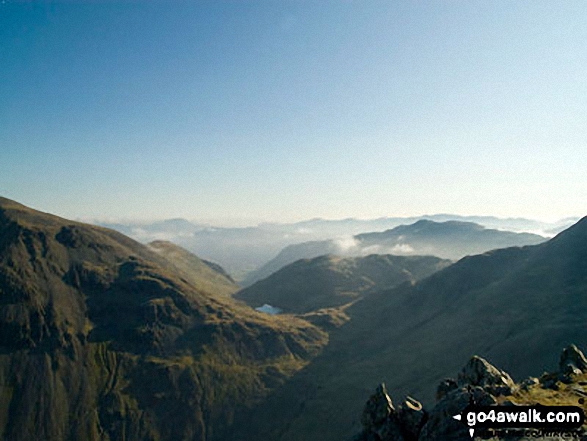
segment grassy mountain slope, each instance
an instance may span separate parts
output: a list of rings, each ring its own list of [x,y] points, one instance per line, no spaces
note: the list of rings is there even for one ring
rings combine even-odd
[[[466,258],[412,286],[405,284],[395,289],[366,296],[345,311],[351,319],[331,336],[329,347],[306,369],[273,395],[267,405],[256,411],[274,424],[258,421],[253,414],[249,430],[272,439],[338,440],[348,438],[360,428],[359,417],[364,397],[369,396],[372,385],[385,382],[393,395],[412,395],[430,403],[436,384],[464,364],[472,353],[488,358],[518,379],[547,368],[552,353],[571,343],[587,347],[587,335],[584,325],[587,321],[587,217],[575,225],[544,244],[519,248],[502,249]]]
[[[413,282],[449,265],[450,261],[430,256],[407,256],[375,255],[353,258],[344,258],[329,255],[310,259],[302,259],[285,267],[263,280],[238,292],[235,297],[242,300],[254,307],[268,303],[287,312],[304,313],[323,308],[337,307],[352,301],[369,292],[390,288],[405,282]]]
[[[437,222],[429,220],[421,220],[409,225],[401,225],[383,232],[359,234],[345,240],[336,239],[301,243],[286,247],[273,259],[257,270],[250,273],[243,281],[243,286],[247,286],[268,276],[283,267],[299,259],[316,257],[321,255],[330,254],[345,256],[364,256],[372,254],[415,255],[431,255],[446,259],[456,260],[468,255],[478,254],[495,249],[513,246],[535,245],[546,240],[543,236],[526,233],[516,233],[486,228],[480,225],[470,222],[453,221]]]
[[[236,292],[239,288],[237,284],[223,268],[216,264],[202,259],[177,245],[167,241],[155,241],[148,244],[148,248],[162,256],[173,264],[190,282],[195,287],[206,292],[228,296]]]
[[[327,335],[307,322],[290,317],[271,317],[260,314],[219,295],[211,295],[197,288],[166,259],[134,241],[112,230],[85,225],[35,211],[7,199],[0,198],[0,402],[0,438],[18,441],[33,439],[60,440],[223,440],[236,414],[256,403],[314,357],[326,342]]]

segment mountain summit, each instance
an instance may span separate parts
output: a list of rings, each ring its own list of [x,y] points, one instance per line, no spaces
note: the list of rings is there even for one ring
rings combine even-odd
[[[238,292],[235,297],[243,300],[253,307],[267,303],[288,312],[305,313],[323,308],[342,306],[367,294],[393,287],[405,282],[413,282],[426,277],[452,263],[451,261],[431,256],[411,256],[371,255],[363,257],[345,258],[329,255],[309,259],[301,259],[281,269],[267,278],[258,282]]]

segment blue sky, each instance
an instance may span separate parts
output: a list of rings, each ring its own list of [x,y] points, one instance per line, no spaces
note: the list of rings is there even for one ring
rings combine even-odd
[[[177,217],[224,222],[289,221],[311,218],[375,217],[445,212],[552,219],[584,214],[587,195],[587,3],[580,1],[411,1],[393,2],[315,1],[149,2],[5,2],[0,3],[0,194],[39,209],[72,218],[145,219]]]

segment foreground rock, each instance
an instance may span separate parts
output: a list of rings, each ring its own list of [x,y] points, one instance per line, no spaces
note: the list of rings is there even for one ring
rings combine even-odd
[[[380,384],[377,388],[375,393],[371,396],[366,404],[361,421],[364,428],[364,432],[355,439],[359,441],[398,440],[417,440],[420,431],[425,421],[427,416],[420,402],[408,396],[405,401],[395,409],[384,384]]]
[[[562,374],[565,375],[579,374],[583,372],[587,371],[587,360],[583,353],[574,345],[571,345],[564,349],[561,355],[559,363],[559,369]]]
[[[485,406],[498,405],[530,405],[534,404],[553,405],[571,405],[584,407],[587,396],[587,359],[575,345],[570,345],[560,354],[559,371],[552,373],[545,373],[539,379],[531,377],[517,385],[506,372],[497,368],[481,357],[473,356],[458,375],[457,379],[445,379],[439,384],[436,395],[437,401],[433,408],[429,410],[424,409],[418,401],[409,397],[395,409],[384,385],[380,385],[367,403],[362,417],[363,431],[355,437],[353,441],[412,441],[471,440],[467,426],[452,417],[471,405]],[[564,439],[587,439],[584,431],[562,438],[558,436],[550,437],[542,437],[536,432],[510,433],[506,436],[498,432],[481,433],[477,432],[475,439],[508,440],[543,439],[553,440]]]

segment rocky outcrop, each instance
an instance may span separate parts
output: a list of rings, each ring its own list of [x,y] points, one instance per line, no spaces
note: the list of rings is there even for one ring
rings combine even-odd
[[[587,373],[587,359],[583,353],[573,344],[571,344],[562,351],[559,361],[559,371],[551,373],[545,372],[537,380],[542,388],[556,391],[560,389],[560,383],[568,384],[572,383],[577,376]],[[530,381],[529,379],[524,382]]]
[[[565,375],[580,374],[587,371],[587,359],[581,351],[573,344],[564,349],[561,355],[559,363],[559,371]]]
[[[356,437],[356,441],[404,440],[407,441],[417,440],[422,427],[427,419],[427,415],[420,402],[411,397],[407,397],[402,404],[395,409],[384,384],[380,384],[377,388],[375,393],[370,397],[365,406],[361,420],[364,428],[363,432]]]
[[[467,384],[452,390],[439,400],[429,413],[428,421],[419,434],[418,440],[424,441],[443,440],[455,440],[470,439],[466,426],[460,422],[455,420],[453,416],[459,414],[465,408],[470,405],[489,406],[497,403],[496,397],[480,386]]]
[[[427,415],[423,408],[422,404],[414,398],[407,396],[398,413],[398,419],[400,430],[405,440],[417,440],[420,431],[427,419]]]
[[[375,430],[385,422],[395,410],[386,389],[385,384],[381,383],[376,389],[375,393],[370,397],[365,406],[361,420],[364,427],[369,430]]]
[[[477,356],[473,356],[458,375],[458,384],[460,387],[467,386],[478,386],[495,395],[505,395],[511,393],[515,384],[508,374],[498,369],[482,358]]]
[[[355,437],[354,441],[411,441],[464,440],[471,439],[467,426],[454,418],[470,405],[489,406],[498,404],[507,405],[515,405],[513,398],[530,400],[524,404],[534,404],[538,402],[532,400],[532,392],[545,390],[558,391],[561,383],[566,383],[570,392],[579,405],[584,404],[587,393],[581,385],[587,384],[583,375],[587,373],[587,357],[574,345],[570,345],[562,351],[559,364],[559,371],[552,373],[545,373],[539,378],[530,377],[517,385],[507,373],[497,368],[481,357],[473,356],[460,372],[456,379],[445,379],[439,384],[436,395],[437,403],[429,410],[424,409],[418,401],[409,397],[395,409],[384,385],[380,385],[367,403],[362,417],[363,431]],[[512,435],[508,439],[522,439]],[[570,384],[578,379],[578,385]],[[561,399],[569,399],[568,394]]]

